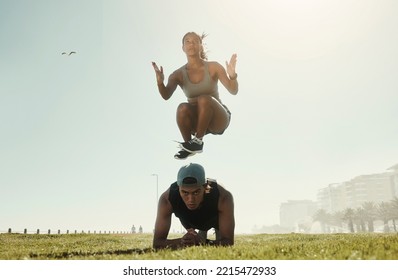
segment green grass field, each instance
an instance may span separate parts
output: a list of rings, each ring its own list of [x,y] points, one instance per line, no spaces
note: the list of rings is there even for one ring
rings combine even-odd
[[[151,250],[152,235],[148,234],[109,235],[81,234],[42,235],[28,234],[0,234],[0,260],[46,259],[51,260],[80,260],[84,259],[101,260],[210,260],[319,260],[398,260],[398,234],[372,233],[374,234],[271,234],[239,235],[235,236],[235,245],[231,247],[216,247],[204,246],[192,247],[179,250]]]

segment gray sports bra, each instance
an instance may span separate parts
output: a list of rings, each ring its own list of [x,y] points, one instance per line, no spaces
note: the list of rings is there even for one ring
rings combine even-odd
[[[192,83],[189,78],[186,69],[186,65],[182,66],[181,68],[183,75],[183,80],[182,89],[184,93],[188,99],[197,97],[201,95],[209,95],[219,100],[219,95],[217,82],[212,79],[209,72],[208,67],[208,63],[204,61],[204,67],[205,67],[203,80],[198,83]]]

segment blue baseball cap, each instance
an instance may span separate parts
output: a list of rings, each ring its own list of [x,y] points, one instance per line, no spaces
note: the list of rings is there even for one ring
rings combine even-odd
[[[190,164],[184,166],[180,168],[180,169],[177,176],[177,185],[180,186],[202,186],[207,183],[206,182],[205,171],[203,167],[199,164],[194,163],[190,163]]]

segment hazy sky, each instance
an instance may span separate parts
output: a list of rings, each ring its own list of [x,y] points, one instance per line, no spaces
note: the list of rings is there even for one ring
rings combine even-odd
[[[241,1],[133,0],[83,0],[0,0],[0,231],[29,229],[94,230],[129,230],[133,224],[151,232],[154,224],[156,203],[156,177],[150,174],[159,174],[159,194],[175,181],[178,169],[187,162],[199,162],[205,167],[208,177],[215,178],[234,194],[237,233],[250,232],[254,226],[279,224],[279,205],[288,200],[315,199],[317,190],[333,183],[349,180],[358,175],[382,172],[398,162],[398,32],[398,2],[394,0],[277,0]],[[235,51],[238,55],[237,71],[240,88],[238,96],[232,96],[220,85],[220,97],[233,113],[230,126],[222,136],[206,135],[204,152],[185,161],[177,161],[172,157],[177,150],[175,140],[182,140],[175,121],[176,106],[186,99],[179,88],[170,100],[164,101],[158,93],[151,60],[163,66],[166,76],[187,62],[181,47],[182,36],[188,31],[205,32],[209,59],[224,64]],[[71,50],[78,52],[70,56],[60,55]],[[174,219],[173,228],[179,230],[181,225]]]

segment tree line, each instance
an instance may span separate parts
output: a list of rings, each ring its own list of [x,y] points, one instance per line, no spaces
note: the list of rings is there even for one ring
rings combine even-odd
[[[383,224],[383,231],[388,232],[393,231],[397,232],[396,220],[398,220],[398,197],[396,197],[388,202],[375,203],[373,202],[364,202],[360,207],[354,208],[347,208],[341,211],[330,213],[323,209],[319,209],[312,217],[314,222],[316,221],[320,223],[321,231],[325,233],[347,231],[352,233],[357,232],[375,232],[375,222],[380,220]],[[304,231],[308,230],[307,225],[302,224],[298,227]]]

